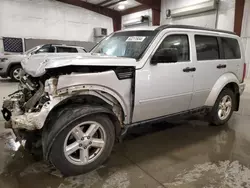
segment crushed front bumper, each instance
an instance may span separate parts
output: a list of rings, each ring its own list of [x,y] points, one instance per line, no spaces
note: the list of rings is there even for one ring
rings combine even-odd
[[[12,116],[12,113],[8,110],[4,108],[2,111],[3,117],[4,117],[6,121],[5,124],[5,128],[21,129],[32,130],[41,129],[43,126],[46,118],[49,112],[50,111],[46,108],[43,108],[40,112],[28,113],[24,113],[26,114]]]
[[[16,113],[15,112],[13,113],[9,110],[5,108],[2,109],[3,116],[7,122],[5,123],[5,127],[8,128],[18,129],[35,130],[40,129],[43,127],[47,117],[50,112],[63,98],[64,97],[57,97],[59,98],[54,98],[54,99],[45,103],[39,112],[27,112],[23,114],[19,115],[12,115]]]

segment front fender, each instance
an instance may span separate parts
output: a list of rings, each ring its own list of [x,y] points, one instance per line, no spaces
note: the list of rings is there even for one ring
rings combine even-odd
[[[114,96],[110,95],[104,95],[105,93],[97,92],[101,90],[90,90],[91,85],[87,87],[82,90],[82,86],[78,86],[80,87],[69,88],[59,91],[59,95],[55,97],[54,97],[49,101],[45,103],[39,112],[28,112],[24,114],[16,116],[12,116],[11,118],[12,122],[12,127],[14,128],[31,130],[42,129],[46,123],[50,118],[51,114],[55,111],[70,99],[72,98],[76,98],[78,97],[84,99],[85,96],[92,96],[100,99],[112,106],[115,104],[119,105],[121,107],[122,113],[120,114],[118,109],[118,114],[115,113],[122,124],[127,122],[126,121],[128,120],[126,112],[123,106],[118,102]],[[120,117],[119,115],[124,116],[120,118],[118,117]],[[124,119],[124,122],[121,121]]]
[[[217,80],[212,89],[205,103],[205,106],[209,106],[210,107],[214,105],[216,100],[218,97],[220,93],[225,86],[230,83],[234,83],[238,85],[239,87],[239,82],[236,76],[232,73],[226,73],[224,74]]]

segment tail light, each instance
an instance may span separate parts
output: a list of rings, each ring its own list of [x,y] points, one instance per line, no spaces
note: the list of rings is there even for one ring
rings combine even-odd
[[[242,81],[243,83],[246,76],[246,63],[244,63],[243,70],[243,74]]]

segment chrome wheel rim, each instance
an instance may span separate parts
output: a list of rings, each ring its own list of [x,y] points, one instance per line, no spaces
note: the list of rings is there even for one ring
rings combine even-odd
[[[218,112],[218,116],[220,120],[224,120],[227,119],[231,112],[232,108],[232,100],[230,96],[229,95],[225,95],[221,100],[219,104]]]
[[[71,163],[77,165],[85,165],[92,162],[98,158],[101,154],[102,153],[105,146],[106,140],[106,134],[102,125],[97,122],[93,121],[86,121],[76,126],[72,129],[71,130],[66,137],[64,143],[64,154],[67,160]]]
[[[18,68],[13,71],[13,76],[16,80],[20,80],[20,73],[22,70],[22,68]]]

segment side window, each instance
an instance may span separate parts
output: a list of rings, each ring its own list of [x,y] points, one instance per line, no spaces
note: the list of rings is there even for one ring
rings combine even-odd
[[[219,59],[219,47],[217,37],[209,36],[195,35],[195,41],[197,56],[197,60],[212,60]]]
[[[39,49],[35,52],[36,54],[41,53],[54,53],[55,51],[55,47],[54,47],[50,45],[45,45]]]
[[[71,48],[70,52],[73,53],[78,53],[78,50],[75,48]]]
[[[77,53],[78,52],[76,48],[66,47],[57,46],[57,53]]]
[[[221,38],[223,50],[224,50],[224,55],[225,59],[240,59],[241,57],[240,49],[238,41],[236,39],[228,38]]]
[[[157,50],[158,51],[166,49],[167,50],[173,51],[177,51],[177,62],[185,61],[189,61],[190,59],[188,36],[186,35],[169,35],[171,36],[167,36],[162,42]]]

